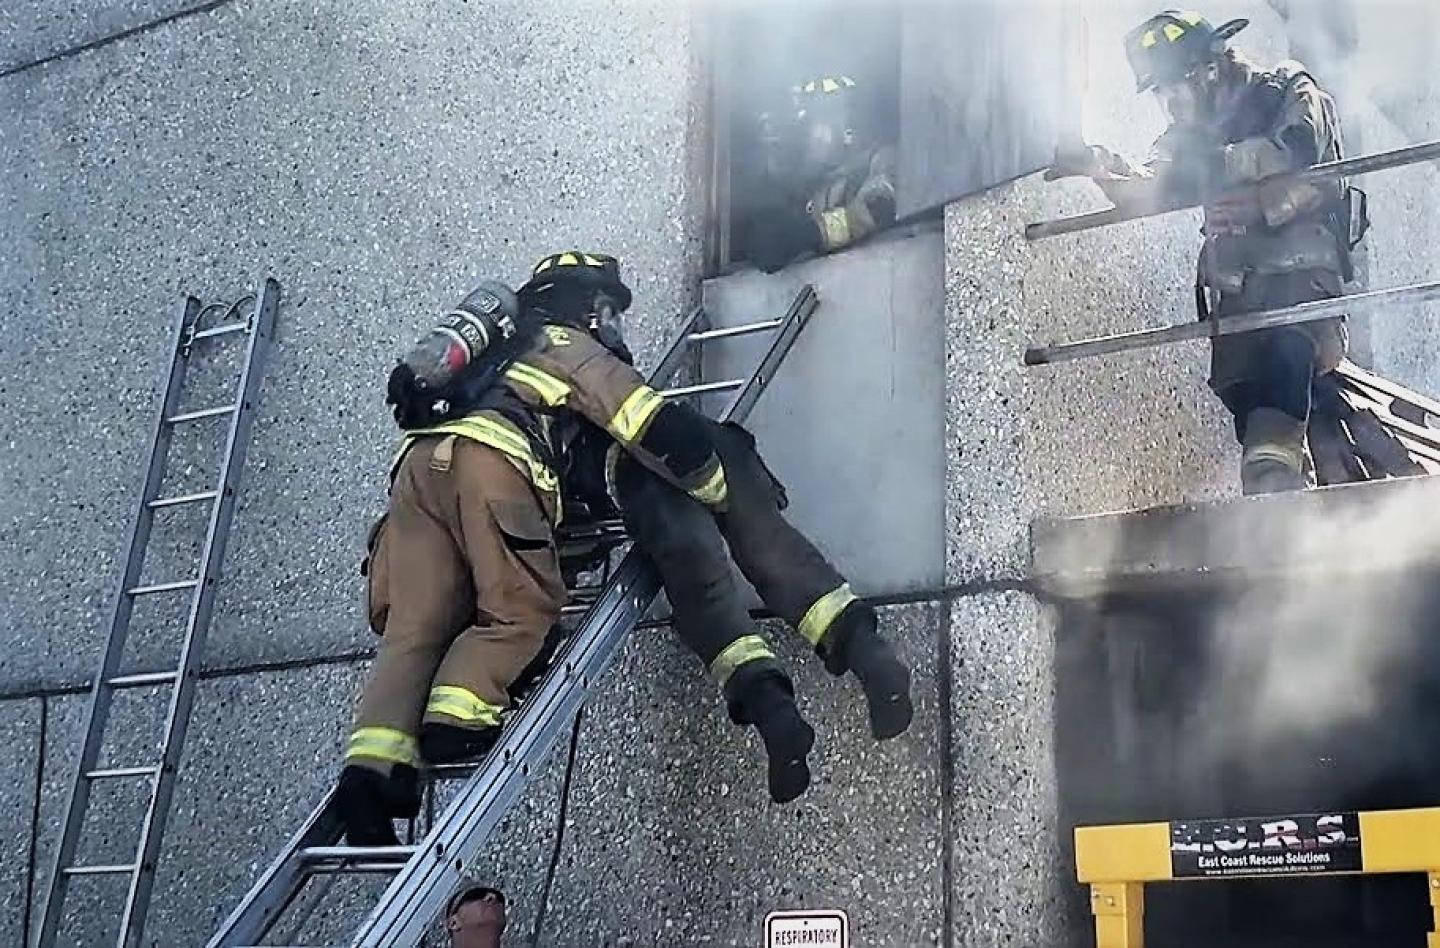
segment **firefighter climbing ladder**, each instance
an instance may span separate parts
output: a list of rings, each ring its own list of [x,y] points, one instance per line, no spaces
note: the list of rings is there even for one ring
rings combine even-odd
[[[353,847],[337,845],[343,833],[330,791],[208,943],[210,947],[259,945],[312,876],[389,872],[397,874],[350,939],[350,945],[405,946],[417,945],[455,887],[462,881],[466,864],[487,841],[531,778],[536,775],[557,739],[591,693],[622,640],[646,612],[660,589],[660,580],[646,557],[632,549],[626,554],[535,691],[527,697],[490,754],[470,772],[454,798],[419,844],[393,847]],[[668,384],[698,344],[773,330],[772,343],[748,378],[698,384],[664,390],[665,397],[676,398],[731,391],[735,393],[717,420],[743,422],[819,303],[812,287],[802,288],[783,317],[735,327],[711,328],[702,308],[689,315],[650,380],[657,388]]]
[[[84,740],[76,766],[47,895],[39,942],[42,947],[54,944],[61,929],[68,883],[81,876],[117,876],[128,880],[128,892],[119,923],[120,948],[139,943],[154,882],[155,870],[194,696],[194,689],[230,528],[254,410],[273,331],[280,286],[268,279],[259,292],[231,304],[206,304],[189,297],[176,326],[169,368],[164,376],[147,469],[132,522],[122,579],[114,596],[107,640],[92,688]],[[147,780],[150,791],[133,859],[119,864],[77,864],[75,860],[84,831],[91,789],[103,781]],[[169,701],[157,759],[131,766],[99,768],[112,701],[119,690],[169,688]],[[191,598],[176,668],[140,673],[121,673],[131,618],[137,599],[184,592]],[[194,575],[142,586],[141,577],[156,510],[207,504],[211,513]],[[229,418],[218,476],[211,488],[190,494],[161,497],[171,437],[178,426]],[[202,342],[243,333],[245,349],[233,403],[181,413],[182,391],[192,355]],[[213,312],[222,314],[208,329],[202,324]]]

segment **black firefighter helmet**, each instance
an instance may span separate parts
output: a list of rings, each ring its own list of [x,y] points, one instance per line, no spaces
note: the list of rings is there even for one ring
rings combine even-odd
[[[566,251],[545,256],[534,267],[530,280],[519,289],[519,296],[525,303],[545,306],[545,299],[580,291],[581,296],[591,297],[599,292],[609,296],[619,312],[627,311],[632,301],[632,292],[623,282],[618,259],[610,255],[572,251]]]
[[[795,114],[800,136],[801,163],[807,173],[827,171],[841,163],[857,141],[857,124],[859,109],[857,83],[847,75],[819,77],[805,82],[794,88]]]
[[[1245,19],[1230,20],[1217,28],[1198,13],[1166,10],[1148,19],[1124,37],[1126,53],[1136,77],[1137,91],[1144,92],[1165,85],[1184,81],[1196,68],[1216,60],[1225,51],[1228,40],[1250,23]]]

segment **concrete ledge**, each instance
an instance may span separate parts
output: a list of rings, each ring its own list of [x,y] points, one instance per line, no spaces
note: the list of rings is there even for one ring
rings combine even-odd
[[[1440,479],[1421,477],[1336,487],[1293,494],[1164,507],[1072,519],[1038,519],[1032,526],[1032,575],[1043,593],[1063,599],[1084,599],[1110,594],[1223,584],[1252,584],[1285,578],[1287,582],[1388,573],[1440,565],[1440,534],[1433,526],[1440,499]]]

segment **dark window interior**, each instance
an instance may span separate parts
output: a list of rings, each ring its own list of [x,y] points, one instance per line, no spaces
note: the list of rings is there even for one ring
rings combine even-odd
[[[715,208],[721,245],[711,257],[715,269],[725,269],[741,249],[732,243],[736,223],[743,220],[760,196],[758,146],[759,115],[766,112],[777,114],[792,109],[794,88],[810,80],[827,76],[846,76],[856,81],[861,125],[879,141],[894,144],[898,138],[900,19],[895,5],[871,0],[819,0],[801,3],[733,2],[723,15],[717,61],[716,135],[721,138],[715,172],[721,179]]]
[[[895,146],[896,211],[902,223],[939,214],[947,203],[1047,167],[1061,138],[1078,135],[1079,97],[1084,82],[1077,78],[1078,18],[1075,0],[1060,0],[1041,6],[994,0],[955,3],[938,0],[808,0],[785,3],[732,0],[715,13],[712,183],[709,270],[717,274],[744,260],[743,225],[764,194],[757,145],[760,113],[793,111],[792,90],[802,82],[826,76],[846,76],[857,82],[857,127],[878,142]]]

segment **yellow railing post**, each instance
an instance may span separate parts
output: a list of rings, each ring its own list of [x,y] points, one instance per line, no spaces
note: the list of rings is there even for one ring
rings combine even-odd
[[[1095,922],[1097,948],[1144,948],[1143,918],[1144,914],[1144,892],[1142,883],[1096,883],[1091,885],[1091,901]]]

